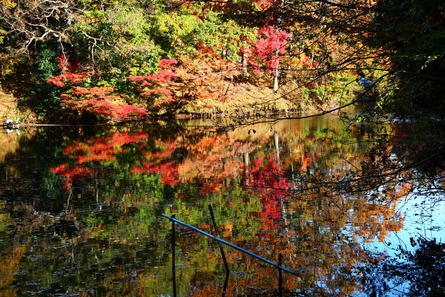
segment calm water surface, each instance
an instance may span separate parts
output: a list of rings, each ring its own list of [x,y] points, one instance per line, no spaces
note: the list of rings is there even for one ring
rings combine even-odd
[[[382,262],[408,261],[400,256],[400,249],[414,253],[418,248],[414,241],[420,238],[445,242],[444,165],[442,156],[443,140],[414,133],[412,127],[388,124],[372,125],[352,125],[332,115],[314,119],[292,120],[215,129],[208,120],[144,124],[140,123],[115,127],[50,128],[0,133],[0,296],[173,296],[171,225],[161,214],[175,215],[180,220],[212,233],[208,205],[212,205],[221,235],[224,239],[273,261],[282,255],[283,265],[297,272],[298,276],[283,274],[283,296],[371,296],[379,295],[403,296],[412,289],[412,277],[392,278],[391,273],[382,272]],[[227,282],[218,244],[179,226],[176,233],[176,276],[177,296],[278,296],[278,275],[276,269],[232,249],[224,248],[231,271]]]

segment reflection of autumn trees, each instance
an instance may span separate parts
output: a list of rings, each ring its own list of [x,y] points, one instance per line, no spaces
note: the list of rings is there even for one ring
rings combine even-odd
[[[115,161],[118,155],[125,152],[123,146],[128,144],[140,142],[142,140],[147,138],[148,134],[144,133],[140,133],[133,135],[127,132],[117,132],[109,136],[103,137],[96,139],[91,139],[85,142],[77,142],[68,146],[63,149],[63,153],[67,155],[71,155],[74,160],[74,165],[70,166],[70,164],[63,164],[49,169],[55,173],[59,174],[64,177],[64,188],[69,189],[71,188],[72,179],[80,175],[89,175],[93,173],[92,166],[94,162],[99,162],[106,163]]]
[[[381,139],[371,135],[370,130],[355,128],[347,130],[338,122],[325,118],[317,120],[279,122],[273,125],[258,124],[234,129],[223,133],[190,127],[171,135],[164,127],[146,128],[120,127],[71,142],[67,140],[60,150],[60,162],[51,164],[52,189],[65,199],[63,211],[43,214],[27,200],[20,214],[30,218],[21,230],[22,234],[39,234],[44,240],[32,243],[34,252],[43,256],[37,260],[53,263],[52,271],[25,260],[19,266],[26,271],[36,269],[48,284],[62,283],[73,291],[85,291],[87,287],[100,287],[119,296],[171,295],[171,281],[170,225],[159,218],[161,213],[176,214],[178,218],[207,231],[212,231],[207,207],[210,202],[215,211],[219,228],[224,238],[275,262],[282,253],[285,266],[298,272],[298,278],[286,274],[284,287],[289,290],[298,289],[308,294],[335,295],[349,294],[360,289],[354,276],[355,267],[368,259],[361,243],[385,239],[388,234],[403,228],[403,218],[397,214],[397,203],[417,187],[416,170],[396,154],[398,144],[386,136],[388,127]],[[222,264],[217,245],[182,228],[177,235],[177,256],[180,292],[191,296],[217,295],[224,281]],[[234,251],[225,249],[232,271],[228,292],[241,291],[255,293],[266,291],[277,286],[276,270]],[[67,266],[79,270],[81,275],[77,281],[58,275]],[[6,217],[8,227],[19,215],[19,207],[7,209],[14,215]],[[33,274],[20,279],[21,284],[38,277]],[[66,246],[51,255],[51,247]]]
[[[262,147],[266,146],[266,154],[275,155],[271,152],[276,150],[270,140],[277,134],[284,144],[279,149],[286,155],[282,158],[282,168],[287,169],[292,161],[304,172],[311,164],[318,161],[318,155],[325,154],[337,149],[342,143],[333,138],[329,139],[328,133],[308,131],[308,126],[304,127],[286,122],[281,122],[273,126],[259,124],[246,128],[242,128],[222,134],[211,133],[201,137],[192,130],[175,140],[167,140],[148,137],[145,132],[137,131],[115,132],[108,136],[75,143],[64,148],[63,153],[72,159],[74,165],[64,164],[51,168],[55,172],[64,175],[73,175],[89,173],[94,164],[110,165],[122,155],[128,154],[136,149],[129,144],[139,143],[137,152],[144,156],[146,160],[139,167],[136,161],[128,166],[133,166],[132,171],[137,172],[158,173],[167,184],[176,184],[178,180],[184,182],[197,178],[202,179],[205,193],[216,189],[227,177],[232,179],[243,173],[246,166]],[[319,123],[308,121],[309,126],[313,127]],[[328,142],[323,147],[322,142]],[[337,150],[337,155],[343,153]],[[330,157],[335,160],[335,156]]]
[[[442,296],[444,292],[445,266],[445,244],[435,239],[429,240],[422,236],[416,238],[411,236],[410,241],[411,248],[399,246],[397,258],[386,255],[376,255],[377,260],[371,262],[367,265],[361,267],[363,273],[357,277],[363,282],[364,292],[370,295],[388,295],[389,292],[399,295],[408,296]]]
[[[203,192],[208,193],[220,189],[225,179],[229,178],[234,179],[243,171],[244,165],[241,156],[246,153],[253,151],[256,145],[255,143],[244,142],[229,136],[223,135],[224,136],[215,135],[201,138],[197,143],[191,144],[187,146],[189,153],[189,157],[185,160],[181,166],[181,171],[184,176],[190,178],[198,177],[203,180]]]
[[[17,133],[6,133],[2,131],[0,135],[0,161],[2,161],[3,162],[8,154],[12,154],[18,150],[19,144],[20,135]],[[25,138],[31,136],[26,134],[21,136],[21,137]]]
[[[396,187],[385,192],[380,201],[364,196],[359,198],[344,193],[355,185],[341,183],[351,173],[351,169],[361,167],[360,175],[370,171],[370,164],[365,153],[368,143],[360,144],[361,139],[367,136],[362,135],[350,144],[350,135],[342,133],[340,126],[329,126],[327,121],[320,129],[318,122],[309,121],[303,126],[294,126],[288,122],[281,123],[272,127],[259,125],[222,134],[209,134],[197,137],[192,134],[175,139],[152,139],[142,132],[133,131],[129,133],[116,132],[110,136],[75,144],[63,150],[66,155],[73,154],[74,164],[86,166],[99,162],[103,166],[108,166],[128,149],[133,148],[130,143],[137,143],[137,150],[145,156],[141,168],[136,163],[126,165],[135,173],[159,176],[159,181],[167,186],[177,186],[182,183],[195,181],[200,187],[202,193],[210,195],[236,185],[226,182],[243,176],[243,187],[260,197],[262,205],[261,211],[255,211],[261,226],[255,248],[259,249],[274,246],[283,246],[282,253],[292,259],[295,267],[313,267],[309,279],[323,280],[331,273],[334,266],[338,265],[349,271],[360,259],[357,245],[339,245],[335,250],[331,250],[332,245],[347,239],[342,234],[346,229],[353,238],[365,241],[385,238],[387,232],[400,230],[402,226],[400,218],[394,216],[397,200],[405,195],[408,186]],[[236,224],[228,222],[223,228],[224,234],[231,236]],[[289,231],[277,238],[276,230],[284,228]],[[324,266],[314,259],[321,255],[326,258]],[[311,191],[295,192],[302,185],[308,189],[317,188]],[[295,212],[301,224],[293,227]],[[370,153],[376,165],[384,156],[378,158]],[[353,261],[346,265],[337,259],[346,259]],[[329,287],[334,287],[338,285],[335,281]],[[206,216],[201,210],[199,216]],[[294,253],[303,247],[301,253]],[[187,210],[183,210],[175,209],[181,213]],[[317,247],[314,251],[308,247]],[[294,212],[289,214],[288,208]]]
[[[258,215],[266,229],[280,225],[280,220],[282,217],[282,203],[289,198],[291,183],[283,175],[283,171],[279,168],[279,164],[275,161],[273,157],[268,158],[265,163],[265,165],[261,156],[252,162],[252,166],[246,169],[246,175],[244,185],[245,186],[254,190],[252,191],[261,197],[262,206],[262,210]]]
[[[12,249],[1,255],[0,260],[0,296],[9,297],[17,296],[17,289],[10,287],[14,280],[16,275],[20,268],[20,262],[21,258],[25,251],[26,247],[19,245],[12,248]]]

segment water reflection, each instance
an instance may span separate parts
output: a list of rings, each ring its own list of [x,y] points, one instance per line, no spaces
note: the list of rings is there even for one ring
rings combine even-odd
[[[405,198],[421,191],[425,200],[429,193],[443,192],[443,159],[441,141],[430,138],[428,146],[419,138],[412,139],[406,129],[389,125],[366,125],[352,126],[333,117],[281,122],[271,124],[259,124],[219,131],[195,122],[144,125],[138,124],[110,128],[54,129],[35,131],[35,137],[17,137],[17,143],[3,158],[0,190],[0,296],[169,296],[173,294],[171,236],[170,223],[160,217],[162,213],[175,214],[178,219],[210,232],[209,203],[213,206],[222,238],[275,262],[283,254],[283,265],[299,273],[298,277],[283,275],[284,292],[299,296],[368,294],[359,266],[380,261],[385,256],[369,253],[368,245],[385,241],[405,228],[407,217],[397,210]],[[233,296],[277,294],[277,270],[236,251],[224,249],[232,272],[227,282],[218,245],[187,230],[178,228],[175,264],[178,296]]]

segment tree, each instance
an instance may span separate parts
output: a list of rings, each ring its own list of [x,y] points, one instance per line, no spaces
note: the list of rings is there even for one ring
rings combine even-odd
[[[46,82],[61,88],[65,91],[60,97],[63,98],[62,103],[81,113],[86,111],[94,114],[97,116],[103,115],[112,119],[124,119],[132,117],[141,117],[147,114],[147,110],[133,105],[126,104],[121,94],[111,94],[116,91],[111,87],[84,87],[79,85],[89,78],[89,75],[83,72],[72,72],[77,68],[76,65],[70,64],[65,56],[58,57],[59,67],[62,73],[58,75],[50,77]]]
[[[20,52],[29,50],[30,46],[40,42],[46,42],[50,40],[54,40],[62,53],[64,49],[63,43],[68,40],[67,31],[74,20],[76,11],[78,7],[75,2],[71,0],[53,1],[29,1],[15,0],[13,1],[6,1],[0,2],[0,11],[2,14],[0,21],[6,32],[6,42],[12,49]]]
[[[245,37],[241,39],[251,44],[249,48],[242,48],[242,55],[248,57],[248,60],[252,68],[253,73],[260,76],[262,72],[274,78],[273,83],[273,88],[275,92],[278,91],[279,63],[283,59],[283,55],[286,53],[286,49],[288,42],[288,40],[292,35],[284,30],[281,30],[269,25],[262,28],[258,31],[258,38],[255,42],[251,42]]]
[[[445,24],[443,20],[443,12],[442,1],[431,0],[423,1],[378,1],[375,7],[375,17],[369,26],[369,35],[364,41],[375,49],[382,49],[382,54],[390,60],[391,74],[382,93],[382,98],[380,102],[385,106],[384,110],[402,115],[412,115],[420,112],[442,117],[445,112],[445,101],[440,99],[444,91],[443,77],[445,61]]]

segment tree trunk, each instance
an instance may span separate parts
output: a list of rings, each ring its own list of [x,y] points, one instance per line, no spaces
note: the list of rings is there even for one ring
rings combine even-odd
[[[277,93],[279,88],[279,73],[280,75],[279,67],[279,63],[276,68],[273,71],[273,89],[274,93]]]
[[[244,73],[247,74],[248,72],[248,61],[247,56],[245,52],[243,52],[242,55],[242,68]]]
[[[278,163],[279,165],[280,163],[280,151],[279,140],[279,136],[277,131],[275,131],[274,134],[274,143],[276,151],[276,159]]]

